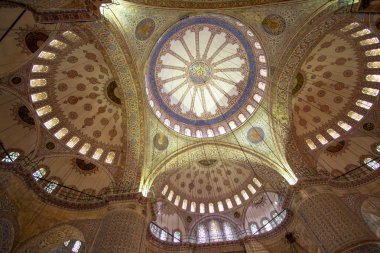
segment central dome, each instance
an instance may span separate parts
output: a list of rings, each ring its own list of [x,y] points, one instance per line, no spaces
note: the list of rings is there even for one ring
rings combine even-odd
[[[238,21],[229,17],[217,15],[209,15],[207,16],[191,17],[180,22],[166,32],[156,44],[147,67],[146,80],[146,88],[149,102],[155,113],[165,125],[178,132],[192,137],[212,137],[226,133],[242,124],[255,110],[262,97],[267,73],[264,53],[256,37],[250,29]]]

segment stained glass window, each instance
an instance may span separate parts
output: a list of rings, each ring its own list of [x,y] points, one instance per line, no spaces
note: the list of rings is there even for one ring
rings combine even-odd
[[[99,159],[103,153],[103,149],[99,148],[97,148],[94,153],[92,157],[93,159],[98,160],[99,160]]]
[[[196,203],[195,202],[191,202],[190,208],[191,210],[189,211],[194,212],[195,212],[196,208]]]
[[[379,43],[379,39],[375,37],[372,38],[360,41],[360,45],[365,46]]]
[[[33,73],[43,73],[48,71],[48,66],[44,65],[33,65],[32,70]]]
[[[256,94],[254,96],[254,100],[259,103],[261,101],[262,97],[260,95]]]
[[[254,178],[252,179],[253,183],[257,185],[257,187],[261,187],[262,185],[258,179],[256,178]]]
[[[349,131],[352,127],[348,124],[346,122],[340,121],[337,123],[339,127],[340,127],[346,131]]]
[[[258,231],[258,227],[256,223],[251,223],[250,228],[252,234],[256,234]]]
[[[370,168],[374,170],[376,170],[380,168],[380,164],[376,161],[371,158],[368,157],[364,159],[364,163]]]
[[[213,203],[209,203],[209,213],[214,213],[214,207]]]
[[[234,195],[234,198],[237,205],[241,205],[242,203],[240,197],[238,195]]]
[[[72,41],[74,41],[79,40],[79,36],[74,33],[70,31],[66,31],[63,33],[63,37],[64,36],[68,39]]]
[[[165,185],[164,189],[162,191],[162,195],[165,195],[168,190],[168,185]]]
[[[377,145],[376,150],[376,151],[380,153],[380,145]]]
[[[187,199],[184,199],[182,203],[182,209],[186,210],[187,206],[187,201],[188,203]]]
[[[366,78],[367,81],[374,82],[380,82],[380,75],[367,75]]]
[[[198,239],[197,237],[198,243],[206,243],[208,240],[208,235],[206,227],[204,224],[200,224],[198,227]]]
[[[47,129],[50,129],[57,125],[60,121],[59,120],[57,117],[55,117],[45,122],[44,124]]]
[[[83,144],[83,145],[79,151],[79,153],[83,154],[83,155],[87,154],[87,153],[89,150],[91,146],[91,144],[87,143]]]
[[[380,49],[370,49],[372,50],[367,50],[365,53],[366,56],[376,56],[380,55]]]
[[[212,241],[218,241],[222,239],[221,236],[219,225],[219,223],[217,221],[213,220],[211,220],[209,224],[210,232],[209,234],[211,242]]]
[[[205,213],[205,207],[204,203],[200,203],[199,209],[200,207],[200,213]]]
[[[317,135],[316,136],[316,137],[321,144],[323,145],[329,142],[325,139],[325,137],[320,134],[319,134]]]
[[[180,242],[181,238],[181,232],[179,231],[175,231],[173,235],[174,237],[173,238],[173,242],[178,243]]]
[[[72,249],[72,252],[74,253],[78,253],[80,248],[81,248],[81,242],[80,241],[76,241]]]
[[[173,193],[172,189],[169,193],[168,198],[169,201],[171,201],[174,195],[174,191]]]
[[[349,111],[347,115],[351,118],[357,121],[360,121],[363,117],[364,116],[353,111]]]
[[[41,52],[38,56],[38,57],[43,59],[50,60],[55,59],[56,55],[53,53],[45,51],[41,51]]]
[[[367,110],[371,108],[373,104],[367,101],[361,100],[357,100],[356,105],[362,108],[367,109]]]
[[[355,22],[352,23],[341,29],[339,29],[343,32],[346,32],[351,30],[359,26],[359,23]]]
[[[35,87],[41,87],[46,85],[47,81],[46,79],[31,79],[30,82],[30,86],[34,88]]]
[[[52,180],[52,181],[48,183],[45,187],[45,189],[48,193],[52,193],[56,188],[58,186],[58,182],[56,180]]]
[[[44,168],[40,168],[37,170],[32,174],[35,180],[37,181],[42,178],[46,175],[46,169]]]
[[[328,129],[327,132],[329,135],[335,139],[339,138],[340,136],[336,131],[332,129]]]
[[[36,102],[41,101],[47,99],[47,97],[48,97],[46,92],[39,92],[41,93],[37,93],[31,94],[31,98],[32,102]]]
[[[262,82],[259,82],[258,84],[258,88],[262,90],[266,90],[265,89],[266,84]]]
[[[46,105],[46,106],[41,107],[37,109],[36,110],[38,116],[42,116],[47,114],[51,112],[52,111],[52,107],[50,105]]]
[[[20,153],[15,151],[12,151],[7,154],[9,155],[7,155],[4,157],[3,157],[1,161],[3,162],[10,163],[14,162],[20,155]]]
[[[167,229],[165,228],[161,231],[160,240],[165,241],[167,240],[168,232],[167,234]]]
[[[60,41],[56,40],[52,40],[49,44],[49,45],[58,49],[63,49],[68,45]]]
[[[115,157],[115,152],[109,152],[107,155],[105,162],[109,164],[111,164],[113,161]]]
[[[68,129],[66,128],[61,128],[61,129],[57,131],[54,135],[57,139],[61,139],[68,133]]]
[[[69,147],[72,148],[78,143],[80,139],[76,136],[74,136],[65,144]]]
[[[352,34],[350,35],[355,38],[370,34],[372,32],[368,29],[363,29],[361,30],[356,32]]]
[[[234,233],[232,228],[230,224],[231,223],[225,222],[224,221],[223,226],[225,238],[227,241],[235,239],[234,238]]]
[[[249,199],[249,197],[246,191],[244,190],[242,190],[241,193],[244,199],[247,200]]]
[[[380,62],[378,61],[374,62],[368,62],[367,65],[368,68],[380,68]]]
[[[313,150],[317,148],[317,147],[314,142],[310,139],[307,139],[306,142],[310,149]]]
[[[224,210],[223,202],[222,201],[218,201],[217,206],[218,204],[218,210],[221,212],[225,211]]]
[[[178,206],[180,201],[180,197],[181,196],[177,195],[174,202],[174,205]]]
[[[265,226],[265,230],[268,231],[272,230],[273,227],[272,226],[269,222],[269,220],[265,218],[264,220],[263,218],[262,225]]]
[[[249,190],[252,194],[255,194],[256,193],[256,189],[250,184],[247,185],[249,186],[247,186]]]
[[[228,208],[231,209],[233,206],[231,201],[228,197],[228,199],[226,199],[226,203]]]
[[[362,89],[362,93],[368,95],[373,96],[377,96],[379,94],[379,90],[377,89],[365,87],[365,88]]]

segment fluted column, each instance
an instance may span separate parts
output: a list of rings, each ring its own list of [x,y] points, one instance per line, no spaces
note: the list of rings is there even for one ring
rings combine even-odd
[[[149,212],[147,204],[144,204],[138,201],[130,202],[126,203],[114,205],[111,205],[108,212],[103,219],[97,233],[94,243],[91,248],[90,252],[95,253],[135,253],[144,252],[147,227],[149,220],[147,213]]]
[[[321,252],[328,253],[339,252],[352,246],[371,241],[376,240],[375,236],[371,232],[366,224],[355,213],[350,210],[340,198],[332,193],[324,193],[306,197],[304,201],[299,206],[297,212],[301,221],[305,224],[306,230],[310,232],[311,236],[319,247]]]

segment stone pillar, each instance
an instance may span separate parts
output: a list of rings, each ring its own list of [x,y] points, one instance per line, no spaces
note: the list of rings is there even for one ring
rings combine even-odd
[[[365,223],[353,212],[345,204],[340,198],[331,193],[324,193],[312,196],[307,196],[303,202],[299,206],[297,212],[307,231],[309,231],[322,253],[328,253],[339,252],[355,245],[366,242],[376,240],[375,236],[371,232]]]
[[[150,220],[149,215],[146,214],[150,212],[147,203],[143,204],[138,201],[128,201],[127,203],[110,205],[108,213],[105,216],[102,221],[93,244],[91,248],[90,252],[95,253],[139,253],[145,251],[145,246],[147,226]]]

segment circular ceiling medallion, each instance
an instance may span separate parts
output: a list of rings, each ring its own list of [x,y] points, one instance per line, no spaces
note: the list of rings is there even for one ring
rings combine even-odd
[[[154,147],[159,150],[165,150],[168,146],[169,142],[168,137],[161,133],[157,133],[154,137],[153,139]]]
[[[262,26],[265,31],[269,34],[274,35],[278,35],[282,33],[285,30],[286,26],[286,22],[284,18],[282,16],[274,14],[271,14],[264,18],[264,19],[262,22]]]
[[[217,15],[191,17],[181,21],[165,33],[157,43],[147,64],[146,79],[146,90],[149,102],[155,113],[165,125],[179,133],[194,137],[211,137],[227,133],[241,125],[252,115],[262,98],[265,87],[267,73],[265,55],[257,38],[251,30],[240,22],[228,17]]]
[[[149,18],[145,18],[138,23],[135,30],[135,36],[138,40],[142,41],[146,40],[150,37],[153,32],[155,28],[155,23],[153,19]]]
[[[247,138],[250,142],[255,144],[260,142],[264,139],[265,135],[263,129],[259,127],[251,127],[247,134]]]

